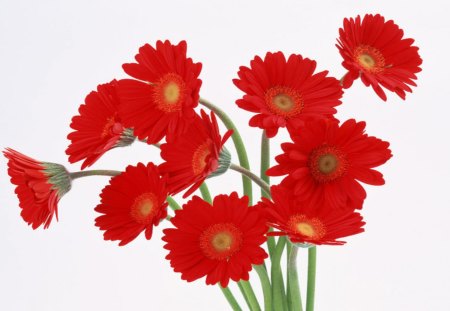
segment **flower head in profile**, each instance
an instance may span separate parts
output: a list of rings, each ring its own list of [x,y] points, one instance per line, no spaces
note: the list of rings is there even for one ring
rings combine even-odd
[[[124,172],[112,178],[108,186],[103,189],[101,195],[101,202],[95,209],[95,211],[104,214],[96,218],[95,225],[104,231],[104,239],[113,241],[120,240],[119,246],[126,245],[137,237],[141,232],[145,231],[145,238],[150,239],[153,231],[153,227],[158,225],[167,215],[167,204],[166,200],[168,193],[166,187],[165,178],[161,177],[157,167],[153,163],[143,164],[138,162],[137,166],[128,166]]]
[[[384,185],[383,174],[373,169],[381,165],[391,158],[392,154],[389,148],[389,143],[365,134],[365,122],[356,122],[353,118],[339,125],[337,121],[325,120],[309,122],[298,132],[290,132],[293,142],[281,144],[284,153],[275,158],[278,164],[267,171],[267,175],[276,176],[288,175],[283,181],[284,185],[290,187],[298,199],[314,206],[335,209],[361,209],[366,193],[360,182],[372,185]]]
[[[405,99],[405,92],[412,92],[411,86],[416,86],[415,80],[417,79],[416,74],[421,71],[420,67],[422,60],[418,53],[418,47],[412,46],[415,40],[403,38],[403,30],[391,20],[385,21],[384,17],[380,15],[366,14],[362,20],[360,16],[344,20],[343,28],[339,28],[339,37],[337,46],[341,55],[344,59],[342,64],[348,71],[342,81],[344,89],[350,87],[355,79],[361,77],[362,82],[367,86],[371,86],[379,97],[386,101],[387,97],[382,87],[390,91],[394,92],[403,99]]]
[[[269,225],[278,230],[269,233],[268,235],[277,236],[288,236],[290,240],[294,243],[321,245],[341,245],[346,242],[338,240],[339,239],[360,233],[364,231],[363,227],[365,223],[362,220],[362,216],[352,210],[332,210],[318,209],[313,206],[310,206],[298,200],[289,189],[282,186],[271,186],[272,201],[264,197],[256,206],[265,210]]]
[[[198,105],[199,97],[199,90],[202,82],[198,77],[202,67],[201,63],[195,63],[186,56],[187,45],[185,41],[181,41],[178,45],[174,45],[167,41],[156,41],[156,48],[148,44],[141,47],[135,58],[137,63],[124,64],[123,68],[126,73],[137,80],[131,79],[125,79],[118,81],[118,92],[121,102],[119,107],[120,115],[126,127],[133,127],[135,135],[142,140],[146,139],[149,144],[157,143],[167,135],[175,135],[183,132],[185,128],[192,120],[195,113],[194,108]]]
[[[303,121],[327,118],[332,118],[336,111],[335,107],[341,104],[340,99],[343,93],[338,81],[332,77],[327,77],[328,71],[315,73],[316,62],[300,55],[291,54],[287,60],[282,52],[267,53],[264,59],[257,56],[250,62],[250,68],[242,66],[238,73],[239,79],[233,80],[234,84],[245,93],[244,97],[236,102],[239,107],[246,110],[257,114],[250,119],[249,126],[258,127],[265,130],[268,137],[272,137],[276,135],[280,127],[303,124]]]
[[[171,220],[175,228],[165,229],[163,239],[166,243],[164,248],[170,251],[166,257],[170,262],[175,272],[181,272],[183,280],[190,282],[200,278],[206,275],[206,284],[215,284],[220,283],[222,287],[226,287],[230,281],[248,280],[252,265],[261,265],[268,256],[261,246],[266,240],[265,235],[268,229],[265,219],[257,209],[248,208],[248,197],[239,198],[235,191],[229,195],[218,195],[211,204],[195,196],[179,210]]]
[[[109,83],[99,85],[96,91],[91,92],[85,99],[85,103],[79,107],[79,115],[73,117],[70,127],[75,130],[69,134],[67,138],[72,141],[65,153],[69,156],[69,162],[73,163],[84,159],[81,169],[88,167],[95,163],[105,152],[115,147],[125,146],[131,144],[134,140],[133,131],[124,127],[118,114],[118,110],[119,100],[116,94],[116,80]]]
[[[183,195],[184,199],[198,189],[205,179],[213,174],[217,175],[224,172],[229,167],[231,159],[230,154],[224,146],[225,143],[232,133],[230,130],[221,137],[216,118],[213,111],[209,117],[202,109],[201,116],[195,116],[193,121],[184,133],[177,136],[165,144],[161,145],[161,157],[166,161],[159,166],[161,173],[168,175],[168,187],[172,193],[177,193],[189,187],[188,191]]]
[[[11,178],[11,183],[16,185],[15,192],[19,200],[19,204],[22,210],[21,215],[24,220],[35,229],[44,224],[44,229],[48,228],[54,215],[58,218],[58,202],[64,194],[70,190],[71,186],[71,180],[69,174],[64,166],[55,163],[43,162],[38,161],[27,156],[12,149],[8,148],[3,152],[8,161],[8,173]]]

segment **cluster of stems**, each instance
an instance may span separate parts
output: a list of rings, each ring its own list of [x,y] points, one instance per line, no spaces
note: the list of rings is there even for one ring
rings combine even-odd
[[[297,267],[298,246],[290,242],[286,237],[282,236],[277,239],[268,235],[267,240],[267,246],[270,262],[270,268],[265,264],[252,266],[260,279],[264,298],[263,304],[259,303],[250,281],[239,281],[237,285],[250,311],[314,311],[314,306],[316,265],[316,246],[308,247],[308,267],[306,301],[305,309],[302,304]],[[261,188],[261,197],[270,198],[270,179],[265,173],[270,165],[270,142],[263,130],[261,142],[261,158],[260,177],[251,171],[245,146],[238,130],[230,118],[221,109],[201,97],[200,103],[215,113],[229,130],[233,130],[232,138],[238,156],[239,164],[231,164],[230,169],[242,173],[243,192],[249,199],[249,204],[253,205],[253,196],[252,181]],[[120,171],[106,170],[93,170],[70,173],[72,179],[93,175],[112,176],[119,175]],[[229,287],[224,288],[219,285],[220,288],[231,307],[235,311],[242,311],[242,308]],[[212,197],[206,183],[202,183],[200,190],[203,200],[212,203]],[[177,210],[182,207],[169,195],[167,201],[172,210]],[[285,251],[287,262],[285,280],[284,280],[281,262],[282,256]]]

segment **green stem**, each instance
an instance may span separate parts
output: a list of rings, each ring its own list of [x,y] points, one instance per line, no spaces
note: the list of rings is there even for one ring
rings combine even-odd
[[[181,209],[181,206],[170,196],[169,195],[166,199],[166,200],[171,208],[175,211]]]
[[[295,310],[302,311],[302,307],[300,291],[298,278],[297,265],[297,259],[298,249],[295,245],[291,245],[290,249],[290,253],[288,257],[287,275],[288,279],[288,300],[289,310]]]
[[[228,287],[225,287],[225,288],[219,285],[225,297],[234,311],[242,311],[242,310],[235,298],[231,291]]]
[[[308,248],[308,271],[307,288],[307,292],[306,311],[314,311],[315,288],[316,274],[316,263],[317,251],[315,246]]]
[[[288,240],[286,244],[286,285],[286,291],[287,305],[290,306],[290,299],[289,295],[290,289],[290,279],[288,274],[289,272],[289,260],[292,248],[292,243]]]
[[[251,308],[249,299],[245,292],[245,291],[241,283],[239,282],[237,282],[238,287],[242,295],[243,296],[248,307]]]
[[[261,160],[260,175],[262,180],[264,180],[270,187],[270,178],[266,174],[267,169],[270,167],[270,140],[267,136],[265,131],[263,130],[261,140]],[[275,238],[271,236],[267,236],[267,245],[270,258],[272,258],[275,247]],[[261,196],[264,197],[270,198],[265,191],[261,190]],[[272,228],[269,229],[272,231]]]
[[[249,281],[242,281],[242,280],[238,282],[238,285],[242,292],[245,298],[249,308],[252,311],[261,311],[261,309],[258,302],[255,294]]]
[[[212,198],[208,186],[207,188],[207,184],[205,182],[200,186],[200,190],[203,200],[207,201],[208,203],[212,203]]]
[[[261,179],[265,181],[269,186],[270,184],[270,177],[266,175],[266,172],[270,166],[270,143],[269,139],[266,134],[264,130],[262,133],[261,144],[261,162],[260,173]],[[266,197],[267,197],[266,193],[264,193],[261,189],[261,196]]]
[[[270,188],[268,184],[263,180],[255,174],[248,170],[240,166],[233,163],[228,167],[232,170],[236,171],[248,177],[258,185],[261,189],[261,190],[266,192],[268,197],[270,197]]]
[[[121,173],[120,171],[112,170],[89,170],[85,171],[81,171],[69,173],[69,175],[72,180],[83,177],[92,176],[115,176],[120,174]]]
[[[238,130],[232,121],[225,112],[205,99],[201,98],[200,99],[199,103],[211,110],[219,117],[227,128],[228,129],[233,130],[232,139],[236,149],[239,160],[240,165],[245,169],[250,170],[250,167],[246,150],[243,142]],[[252,205],[252,184],[250,179],[246,176],[242,176],[244,194],[248,196],[249,200],[249,205]]]
[[[271,272],[272,286],[272,290],[273,304],[274,308],[278,311],[288,311],[287,306],[283,278],[282,271],[280,263],[283,251],[286,244],[286,238],[281,236],[278,240],[272,260]]]
[[[257,265],[253,266],[258,275],[260,279],[264,297],[264,310],[267,311],[272,311],[272,296],[270,280],[265,266],[263,265]]]

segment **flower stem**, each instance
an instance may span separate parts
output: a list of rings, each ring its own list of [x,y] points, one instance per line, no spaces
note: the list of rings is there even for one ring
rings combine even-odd
[[[287,306],[284,285],[282,272],[280,263],[283,251],[286,244],[286,238],[282,236],[278,240],[272,260],[271,274],[272,284],[272,290],[273,304],[274,308],[278,311],[288,311]]]
[[[230,287],[225,287],[225,288],[220,285],[219,285],[225,297],[229,303],[231,307],[234,311],[242,311],[241,307],[239,305],[234,296],[229,288]]]
[[[181,209],[181,206],[170,196],[169,195],[166,199],[166,200],[171,208],[171,209],[175,211]]]
[[[212,198],[208,187],[206,183],[205,182],[200,186],[200,190],[203,200],[207,201],[208,203],[212,203]]]
[[[263,265],[256,265],[254,266],[253,266],[259,277],[261,281],[262,288],[264,297],[264,310],[267,311],[272,311],[272,296],[270,280],[265,266]]]
[[[238,130],[232,121],[225,112],[205,99],[201,98],[200,99],[199,103],[204,106],[213,111],[222,121],[227,128],[228,129],[233,130],[232,139],[236,149],[239,160],[240,165],[245,169],[250,170],[250,167],[247,154],[246,149]],[[252,205],[252,184],[250,179],[246,176],[242,176],[244,194],[249,197],[249,204]]]
[[[301,300],[300,290],[299,285],[297,267],[297,260],[298,248],[294,245],[290,245],[290,253],[288,257],[287,275],[289,287],[288,285],[288,300],[289,310],[296,310],[301,311],[303,310]]]
[[[270,167],[270,141],[265,132],[263,130],[261,140],[261,159],[260,176],[262,180],[264,180],[270,187],[270,178],[266,174],[267,169]],[[270,258],[272,258],[275,247],[275,238],[271,236],[267,236],[267,245]],[[261,190],[261,196],[264,197],[270,198],[265,191]],[[272,231],[272,228],[269,229]]]
[[[261,179],[265,181],[269,186],[270,184],[270,178],[266,174],[267,169],[270,167],[270,143],[269,139],[266,134],[264,130],[262,133],[261,144],[261,162],[260,173]],[[266,197],[267,197],[267,194],[261,190],[261,196]]]
[[[266,192],[268,198],[269,197],[270,199],[270,188],[268,184],[263,180],[259,177],[250,171],[240,166],[233,163],[230,165],[230,169],[231,169],[240,173],[248,177],[256,183],[262,190]]]
[[[112,170],[90,170],[86,171],[81,171],[69,173],[69,175],[72,180],[83,177],[92,176],[115,176],[120,174],[121,173],[120,171]]]
[[[249,308],[252,311],[261,311],[258,301],[252,287],[250,283],[250,281],[244,281],[242,280],[238,282],[238,285],[242,292],[245,298]]]
[[[316,259],[317,251],[315,246],[308,248],[308,271],[307,288],[307,292],[306,311],[314,311],[315,288],[316,272]]]

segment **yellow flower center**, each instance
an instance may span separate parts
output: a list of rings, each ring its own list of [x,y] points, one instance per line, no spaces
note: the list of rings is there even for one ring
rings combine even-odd
[[[354,60],[361,65],[362,68],[369,72],[373,73],[377,73],[381,72],[386,68],[385,59],[382,53],[377,49],[371,46],[367,45],[359,45],[354,52]]]
[[[308,165],[312,176],[317,182],[322,183],[330,182],[342,176],[347,172],[348,162],[344,153],[335,147],[326,145],[323,145],[318,147],[312,151],[309,157]]]
[[[303,222],[299,222],[301,223],[297,223],[296,228],[298,232],[308,237],[313,237],[315,233],[314,229],[310,224]]]
[[[327,231],[325,226],[320,219],[316,218],[310,218],[303,214],[295,214],[289,218],[287,225],[290,230],[295,234],[300,235],[307,238],[307,239],[312,241],[321,239],[325,236]]]
[[[231,247],[233,240],[232,236],[229,233],[225,232],[220,232],[213,236],[211,243],[215,250],[219,252],[223,252],[229,250]]]
[[[179,100],[180,96],[180,88],[177,83],[171,82],[164,87],[164,95],[166,102],[171,104],[175,103]]]
[[[361,65],[366,68],[369,69],[375,66],[375,60],[368,54],[362,54],[358,56],[358,59]]]
[[[161,78],[157,83],[151,84],[154,88],[154,92],[153,94],[154,100],[158,108],[162,111],[168,113],[181,111],[183,103],[187,95],[187,91],[186,86],[182,77],[177,74],[173,73],[168,73]]]
[[[141,224],[145,224],[146,225],[151,223],[158,209],[158,203],[157,196],[153,193],[148,192],[141,195],[136,198],[131,206],[130,213],[133,219],[137,222]]]
[[[206,257],[213,260],[228,260],[234,254],[240,250],[243,242],[243,236],[241,230],[237,228],[234,224],[228,223],[220,223],[212,225],[202,232],[199,239],[200,247]]]
[[[289,118],[300,114],[303,109],[304,104],[301,96],[299,92],[289,87],[276,86],[269,89],[265,94],[265,101],[268,108],[271,111],[275,114],[287,118]]]

